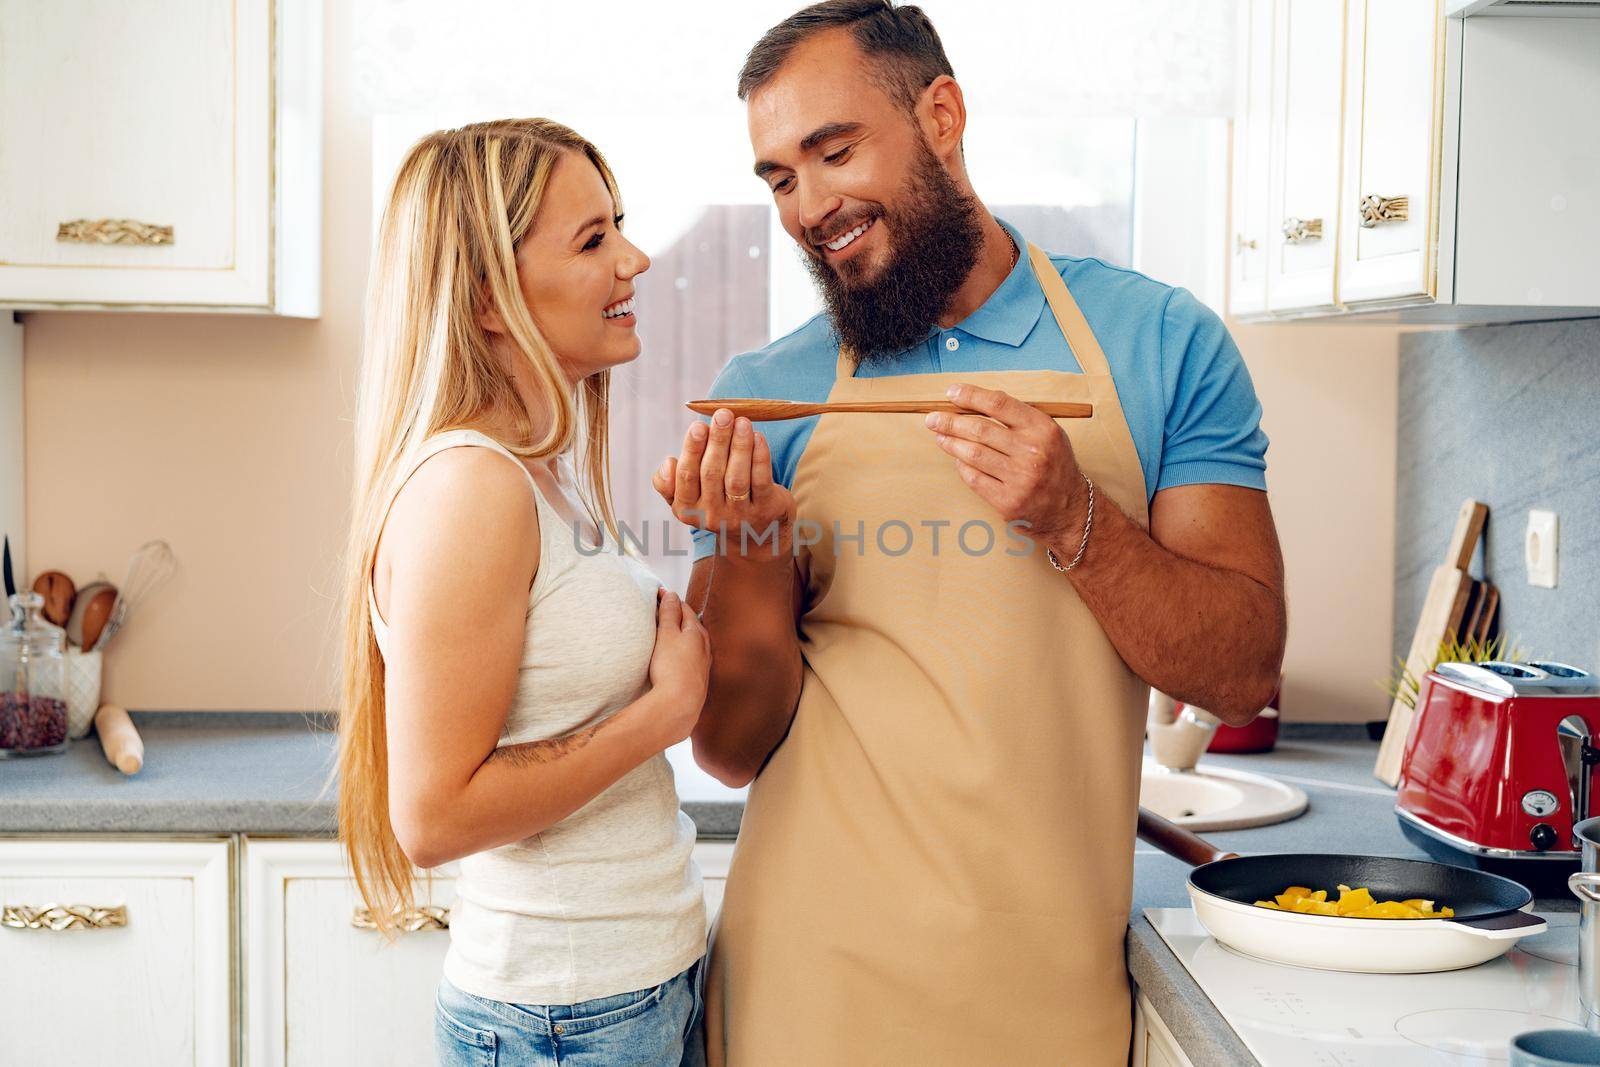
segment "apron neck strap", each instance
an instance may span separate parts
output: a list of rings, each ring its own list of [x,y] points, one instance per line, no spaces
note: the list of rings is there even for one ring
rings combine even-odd
[[[1027,246],[1030,263],[1059,328],[1084,374],[1110,376],[1109,365],[1104,353],[1078,305],[1046,254],[1030,241]],[[851,350],[841,343],[836,364],[836,379],[853,378],[856,368],[856,361]]]
[[[1030,242],[1028,251],[1035,274],[1066,341],[1084,374],[1110,376],[1109,365],[1104,353],[1081,310],[1058,272],[1045,253]]]

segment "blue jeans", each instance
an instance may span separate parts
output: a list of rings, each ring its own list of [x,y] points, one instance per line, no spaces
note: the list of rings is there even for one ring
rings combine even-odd
[[[705,1057],[702,1027],[705,957],[687,970],[655,987],[569,1005],[511,1004],[472,995],[441,979],[436,1000],[436,1048],[439,1067],[703,1067]]]

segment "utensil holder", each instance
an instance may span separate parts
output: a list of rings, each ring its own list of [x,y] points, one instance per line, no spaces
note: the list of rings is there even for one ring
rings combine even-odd
[[[83,738],[90,728],[100,704],[102,672],[102,651],[85,651],[70,647],[65,651],[66,673],[65,696],[68,720],[67,731],[69,738],[75,740]]]

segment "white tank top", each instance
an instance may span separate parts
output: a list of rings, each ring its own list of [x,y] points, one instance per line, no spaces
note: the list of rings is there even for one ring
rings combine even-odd
[[[673,773],[665,754],[657,753],[557,825],[523,840],[461,859],[444,973],[460,990],[499,1001],[532,1004],[570,1004],[652,987],[685,970],[706,951],[706,922],[700,875],[691,857],[696,827],[680,809]],[[477,445],[505,454],[529,478],[539,512],[541,554],[526,613],[525,639],[517,686],[497,747],[572,734],[605,719],[646,692],[655,635],[657,577],[641,562],[619,552],[615,538],[601,528],[604,551],[580,552],[576,531],[546,500],[532,476],[514,454],[480,431],[464,429],[433,435],[400,468],[389,492],[389,503],[424,459],[446,448]],[[387,627],[379,614],[368,579],[368,604],[380,651],[387,642]]]

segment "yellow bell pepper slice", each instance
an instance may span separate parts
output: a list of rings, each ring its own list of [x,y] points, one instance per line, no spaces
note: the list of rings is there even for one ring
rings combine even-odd
[[[1277,910],[1305,914],[1384,919],[1449,918],[1456,914],[1450,907],[1437,907],[1434,901],[1423,898],[1409,898],[1405,900],[1376,901],[1366,887],[1353,888],[1340,883],[1338,900],[1330,902],[1326,889],[1313,891],[1303,886],[1290,886],[1272,900],[1257,900],[1254,905]]]

